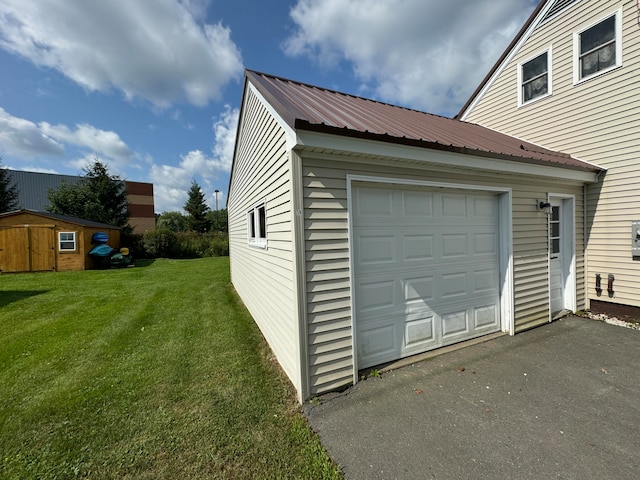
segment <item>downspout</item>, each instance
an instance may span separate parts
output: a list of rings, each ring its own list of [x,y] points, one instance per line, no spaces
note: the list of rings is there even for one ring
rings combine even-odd
[[[588,241],[587,237],[588,231],[588,227],[587,223],[588,219],[587,213],[588,213],[587,203],[588,199],[588,187],[586,183],[583,186],[583,245],[584,267],[583,276],[584,274],[584,298],[583,303],[586,310],[590,309],[588,290],[589,278],[588,253],[587,247]]]

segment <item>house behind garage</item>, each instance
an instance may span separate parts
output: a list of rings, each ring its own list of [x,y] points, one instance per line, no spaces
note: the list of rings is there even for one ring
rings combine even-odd
[[[585,300],[583,214],[585,185],[594,182],[602,168],[575,158],[475,125],[345,94],[257,72],[247,70],[228,198],[231,280],[302,399],[357,382],[359,370],[494,332],[514,333],[551,321],[556,314],[583,308]],[[561,259],[555,254],[558,245],[564,247]]]
[[[109,247],[120,248],[120,227],[113,226],[73,217],[45,212],[22,210],[0,214],[0,274],[8,273],[48,271],[65,271],[90,269],[99,266],[88,253],[95,245],[92,240],[93,235],[99,231],[107,234]]]

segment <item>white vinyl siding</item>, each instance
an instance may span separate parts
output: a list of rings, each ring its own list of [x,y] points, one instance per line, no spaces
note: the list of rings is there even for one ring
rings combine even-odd
[[[587,290],[589,298],[636,306],[640,306],[637,286],[640,281],[640,262],[633,260],[631,254],[631,221],[640,219],[636,206],[640,203],[640,192],[637,188],[640,177],[638,166],[640,129],[640,97],[637,92],[637,82],[640,77],[640,34],[636,1],[606,2],[582,0],[564,14],[559,15],[536,30],[465,119],[572,155],[583,160],[590,161],[609,169],[600,179],[600,183],[588,186],[588,259]],[[621,11],[623,66],[583,82],[574,85],[573,34],[615,13]],[[516,81],[518,63],[534,54],[549,44],[553,44],[554,60],[554,96],[544,102],[532,104],[525,110],[517,110],[512,88]],[[595,273],[606,279],[609,272],[615,275],[615,298],[595,295]],[[576,206],[576,213],[580,217],[582,207]]]
[[[349,384],[353,379],[353,366],[349,242],[347,199],[347,174],[390,177],[437,182],[474,185],[493,185],[499,187],[512,188],[515,319],[515,331],[521,331],[549,321],[547,234],[547,215],[539,211],[535,200],[545,198],[549,191],[575,195],[577,212],[582,210],[582,186],[515,175],[473,174],[469,172],[433,170],[405,163],[353,157],[353,162],[345,157],[307,153],[303,156],[303,169],[305,233],[308,325],[310,378],[311,395],[317,394]],[[584,292],[583,288],[582,223],[580,218],[576,226],[577,286],[579,308],[583,307]]]
[[[283,369],[300,393],[301,389],[300,354],[297,305],[295,297],[292,220],[290,167],[285,132],[251,89],[247,88],[240,126],[228,203],[231,274],[232,282],[278,359]],[[262,205],[266,207],[266,234],[268,243],[260,246],[269,248],[256,248],[248,242],[248,213]]]

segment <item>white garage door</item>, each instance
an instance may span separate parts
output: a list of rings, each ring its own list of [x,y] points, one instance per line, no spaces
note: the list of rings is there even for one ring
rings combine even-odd
[[[358,369],[365,368],[500,330],[499,277],[499,241],[498,198],[496,194],[468,190],[436,189],[378,184],[354,183],[352,191],[352,217]]]

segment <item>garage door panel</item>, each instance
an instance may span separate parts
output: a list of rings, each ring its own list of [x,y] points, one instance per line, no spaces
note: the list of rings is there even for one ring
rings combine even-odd
[[[406,278],[403,282],[404,303],[408,305],[417,303],[422,304],[434,300],[435,280],[434,275],[428,275],[424,276]]]
[[[472,292],[474,295],[481,294],[488,294],[496,297],[499,291],[498,278],[498,271],[494,268],[490,268],[488,269],[479,269],[474,271],[473,274]]]
[[[436,344],[437,340],[435,328],[436,316],[430,310],[425,310],[421,312],[412,314],[408,316],[405,322],[404,339],[403,346],[405,354],[410,354],[414,350],[424,351],[424,349]]]
[[[481,330],[494,329],[499,326],[498,323],[498,314],[497,305],[493,304],[489,305],[476,307],[473,309],[474,329],[479,333]]]
[[[419,217],[424,219],[433,217],[433,194],[426,192],[413,191],[409,192],[401,192],[402,198],[402,215],[404,216]]]
[[[358,367],[364,368],[499,330],[500,324],[499,292],[499,232],[497,195],[481,192],[407,189],[377,185],[373,187],[357,186],[353,192],[353,208],[354,282]],[[385,211],[381,215],[372,207],[377,205]],[[368,208],[360,208],[361,201],[369,202]]]
[[[402,236],[403,242],[403,260],[412,262],[419,261],[429,261],[434,259],[434,235],[422,234],[409,234]]]
[[[366,313],[378,311],[387,308],[392,308],[396,305],[395,284],[395,280],[384,280],[364,282],[359,284],[359,312]]]
[[[469,325],[467,311],[466,309],[455,311],[441,315],[442,333],[443,340],[447,341],[450,337],[464,335],[468,334],[469,330]]]
[[[393,204],[393,198],[394,192],[389,190],[358,189],[356,192],[357,206],[355,212],[358,217],[365,221],[372,218],[376,219],[382,216],[388,216],[392,214]]]
[[[394,263],[396,259],[397,245],[396,247],[397,239],[395,235],[373,235],[361,236],[357,244],[357,249],[358,263],[363,266],[370,265],[378,265],[388,263]]]
[[[489,233],[477,233],[473,235],[471,246],[472,248],[473,256],[488,255],[497,257],[498,251],[498,238],[496,233],[491,232]]]
[[[358,354],[361,361],[361,368],[363,368],[388,361],[398,357],[399,353],[399,340],[396,334],[396,326],[386,324],[372,325],[359,332],[358,341]]]

